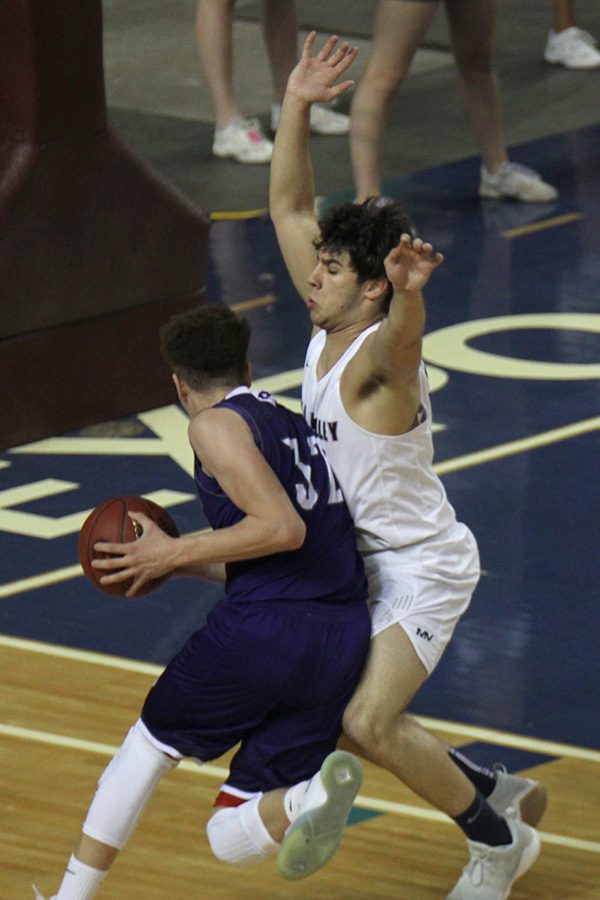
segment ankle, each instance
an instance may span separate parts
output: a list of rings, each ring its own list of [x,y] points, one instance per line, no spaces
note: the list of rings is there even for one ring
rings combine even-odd
[[[469,840],[492,846],[498,846],[512,843],[512,836],[505,819],[493,810],[481,793],[477,792],[472,804],[461,814],[453,819]]]
[[[482,167],[484,171],[489,175],[497,175],[507,166],[509,161],[507,157],[503,157],[503,158],[499,160],[495,159],[489,162],[482,162]]]
[[[107,871],[94,868],[80,861],[73,853],[69,861],[59,889],[56,895],[56,900],[92,900],[106,875]]]
[[[241,118],[241,115],[237,112],[226,118],[218,118],[215,124],[216,130],[222,131],[234,123]]]
[[[448,749],[448,754],[453,763],[458,767],[480,793],[487,798],[492,792],[496,785],[496,777],[493,771],[482,766],[478,766],[457,750],[452,747]]]

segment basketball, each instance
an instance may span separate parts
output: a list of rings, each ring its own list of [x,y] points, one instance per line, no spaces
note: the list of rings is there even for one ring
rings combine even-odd
[[[165,532],[172,537],[177,537],[179,533],[177,527],[168,512],[152,501],[141,497],[132,496],[111,498],[98,506],[88,515],[80,530],[78,546],[80,564],[88,580],[103,592],[115,597],[124,597],[131,584],[131,579],[113,584],[101,584],[100,579],[109,571],[94,569],[91,564],[93,559],[105,558],[111,555],[94,552],[95,543],[102,542],[124,543],[138,539],[143,532],[141,525],[127,516],[128,512],[141,512],[151,519]],[[148,583],[141,588],[135,596],[141,596],[155,589],[167,579],[165,575]]]

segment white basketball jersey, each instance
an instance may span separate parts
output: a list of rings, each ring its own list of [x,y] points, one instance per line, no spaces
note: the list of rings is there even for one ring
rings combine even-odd
[[[408,547],[439,535],[456,522],[454,510],[449,502],[443,485],[433,470],[432,417],[425,366],[421,364],[419,375],[421,397],[416,426],[406,434],[389,436],[371,433],[355,423],[345,411],[340,394],[340,382],[343,371],[369,334],[378,328],[380,323],[376,323],[359,335],[329,372],[321,379],[317,379],[317,365],[325,344],[326,331],[318,331],[309,344],[306,357],[302,393],[303,411],[306,419],[316,433],[333,467],[354,520],[359,550],[363,553]]]

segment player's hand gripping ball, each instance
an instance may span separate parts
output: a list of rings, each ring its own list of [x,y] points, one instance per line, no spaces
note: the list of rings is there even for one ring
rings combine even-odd
[[[107,572],[93,568],[91,564],[93,559],[107,558],[110,554],[94,552],[94,545],[100,542],[121,543],[130,542],[141,537],[143,530],[140,524],[128,516],[128,512],[141,512],[151,519],[165,532],[171,537],[178,537],[179,533],[177,527],[168,512],[152,501],[141,497],[132,496],[112,498],[99,505],[89,515],[81,527],[78,546],[80,563],[86,576],[94,586],[110,596],[123,598],[131,585],[132,580],[111,584],[103,584],[99,581]],[[166,580],[167,575],[147,583],[137,592],[136,597],[146,594],[155,589]]]

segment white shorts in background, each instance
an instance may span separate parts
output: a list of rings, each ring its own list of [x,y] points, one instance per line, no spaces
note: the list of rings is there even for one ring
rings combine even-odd
[[[469,529],[463,523],[457,523],[434,539],[397,550],[384,550],[364,555],[364,561],[369,583],[369,601],[372,623],[372,638],[393,624],[399,624],[407,634],[418,656],[430,675],[438,663],[460,618],[468,607],[480,574],[479,557],[476,541]]]

